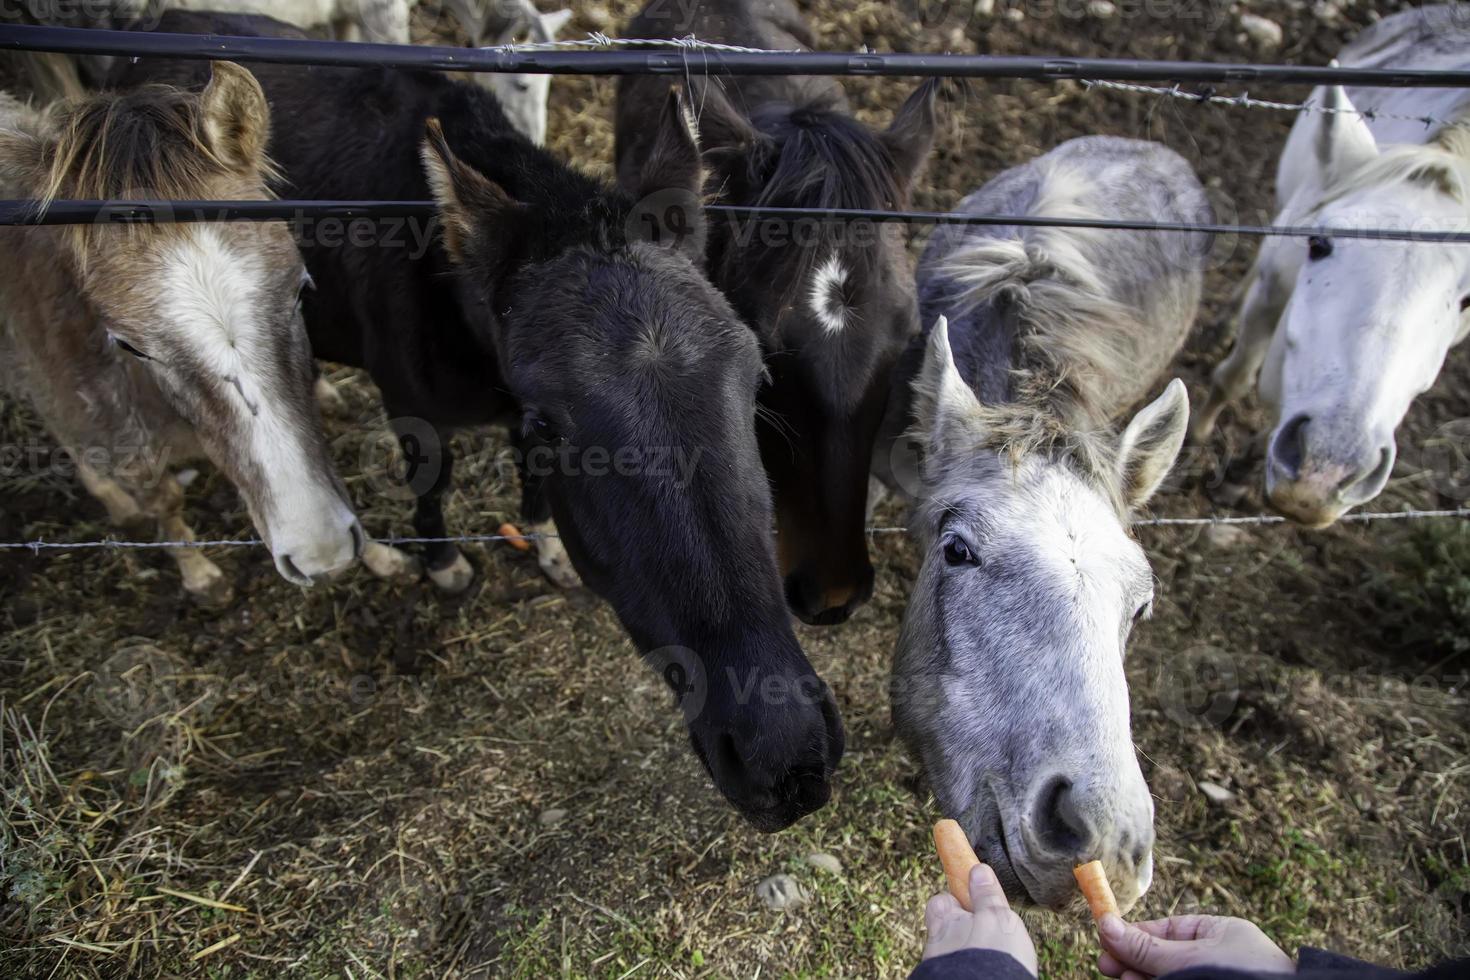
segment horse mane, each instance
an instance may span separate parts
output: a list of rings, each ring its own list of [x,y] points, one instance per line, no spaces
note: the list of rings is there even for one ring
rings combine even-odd
[[[1313,211],[1356,191],[1403,184],[1437,189],[1462,206],[1470,206],[1470,106],[1465,106],[1425,143],[1395,145],[1384,150],[1375,157],[1344,175],[1329,188]]]
[[[979,237],[947,255],[935,270],[958,286],[954,317],[988,304],[1015,323],[1015,337],[1010,400],[1002,403],[981,405],[973,422],[982,439],[981,447],[1005,452],[1015,460],[1034,453],[1068,460],[1114,498],[1120,492],[1116,479],[1102,478],[1115,472],[1108,407],[1101,402],[1101,379],[1126,375],[1134,369],[1138,313],[1112,297],[1089,252],[1104,247],[1098,231],[1072,228],[1021,228],[1017,238]],[[1084,176],[1053,167],[1028,213],[1071,218],[1102,218],[1107,216],[1080,204],[1076,193]]]
[[[47,112],[52,143],[46,158],[46,173],[38,196],[43,208],[59,197],[89,200],[122,199],[208,200],[219,180],[235,172],[212,151],[206,138],[200,93],[166,85],[149,84],[121,93],[103,93],[60,104]],[[165,223],[144,226],[158,234],[180,234],[187,225]],[[277,177],[274,167],[266,162],[261,177],[268,182]],[[95,225],[75,226],[83,237],[95,231]]]
[[[800,105],[767,104],[749,113],[750,123],[767,138],[753,141],[742,157],[744,172],[739,183],[758,190],[750,200],[739,202],[756,208],[783,207],[817,210],[846,209],[898,210],[907,207],[907,193],[896,177],[896,164],[886,146],[865,126],[837,107],[829,94],[814,93]],[[789,263],[793,250],[763,240],[763,236],[755,235],[737,261],[750,271],[772,268],[766,263]],[[807,280],[817,263],[832,259],[832,249],[803,248],[791,282],[793,288]],[[877,260],[876,248],[850,247],[841,250],[844,267],[861,277]]]

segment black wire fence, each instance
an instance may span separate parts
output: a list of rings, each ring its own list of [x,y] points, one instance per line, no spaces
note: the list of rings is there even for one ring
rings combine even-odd
[[[454,71],[616,75],[800,75],[946,77],[1060,81],[1101,80],[1182,83],[1269,83],[1433,88],[1470,87],[1470,70],[1378,69],[1270,64],[996,55],[764,50],[703,42],[693,38],[678,40],[613,39],[595,35],[593,40],[483,48],[343,42],[308,39],[247,37],[14,25],[0,28],[0,50],[353,67],[411,68]],[[564,50],[569,46],[622,47],[622,50]]]

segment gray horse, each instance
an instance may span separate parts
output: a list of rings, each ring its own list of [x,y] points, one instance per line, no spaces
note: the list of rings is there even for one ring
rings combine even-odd
[[[1178,379],[1116,434],[1112,423],[1153,388],[1196,317],[1208,236],[1049,228],[953,228],[932,239],[919,266],[922,321],[933,327],[904,358],[910,372],[893,399],[922,461],[906,460],[901,442],[889,455],[888,479],[917,500],[915,522],[924,557],[898,642],[892,682],[895,724],[924,765],[942,811],[962,823],[1013,899],[1060,907],[1076,895],[1071,869],[1079,861],[1102,859],[1125,910],[1147,889],[1152,874],[1152,803],[1132,747],[1123,656],[1130,630],[1151,611],[1153,584],[1149,562],[1129,531],[1129,516],[1153,495],[1174,461],[1185,433],[1189,402]],[[1072,140],[1028,164],[1007,171],[961,202],[960,212],[1203,222],[1211,211],[1187,162],[1158,144],[1105,137]]]

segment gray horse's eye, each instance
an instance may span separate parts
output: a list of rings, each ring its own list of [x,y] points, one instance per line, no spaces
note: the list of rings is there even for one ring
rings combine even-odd
[[[1150,617],[1152,613],[1152,609],[1153,603],[1151,598],[1138,607],[1133,616],[1133,622],[1135,625],[1141,621]]]
[[[946,534],[942,542],[942,549],[945,560],[950,565],[964,565],[979,566],[981,563],[980,559],[963,539],[954,534]]]
[[[152,360],[149,356],[122,339],[114,336],[112,339],[115,344],[123,350],[137,358],[144,360]]]
[[[1333,251],[1333,243],[1330,238],[1323,236],[1311,236],[1308,241],[1309,247],[1309,258],[1314,261],[1323,259],[1331,255]]]

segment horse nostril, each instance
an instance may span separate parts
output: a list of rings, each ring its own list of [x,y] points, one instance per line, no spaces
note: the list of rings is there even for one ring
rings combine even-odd
[[[278,561],[284,574],[290,579],[294,581],[310,581],[308,576],[304,575],[295,564],[289,554],[279,556]]]
[[[1305,454],[1305,433],[1311,417],[1304,415],[1297,415],[1281,428],[1272,443],[1270,454],[1273,464],[1289,479],[1294,479],[1299,475]]]
[[[1082,854],[1086,847],[1092,831],[1079,809],[1071,780],[1058,776],[1046,785],[1038,795],[1033,814],[1034,825],[1043,844],[1055,852],[1072,855]]]
[[[353,539],[353,556],[354,560],[360,559],[365,549],[366,541],[365,534],[359,522],[354,521],[351,527],[351,532]]]
[[[1365,467],[1347,478],[1338,486],[1339,497],[1350,503],[1357,503],[1375,496],[1387,481],[1394,463],[1394,454],[1391,447],[1387,446],[1381,448],[1371,467]]]

